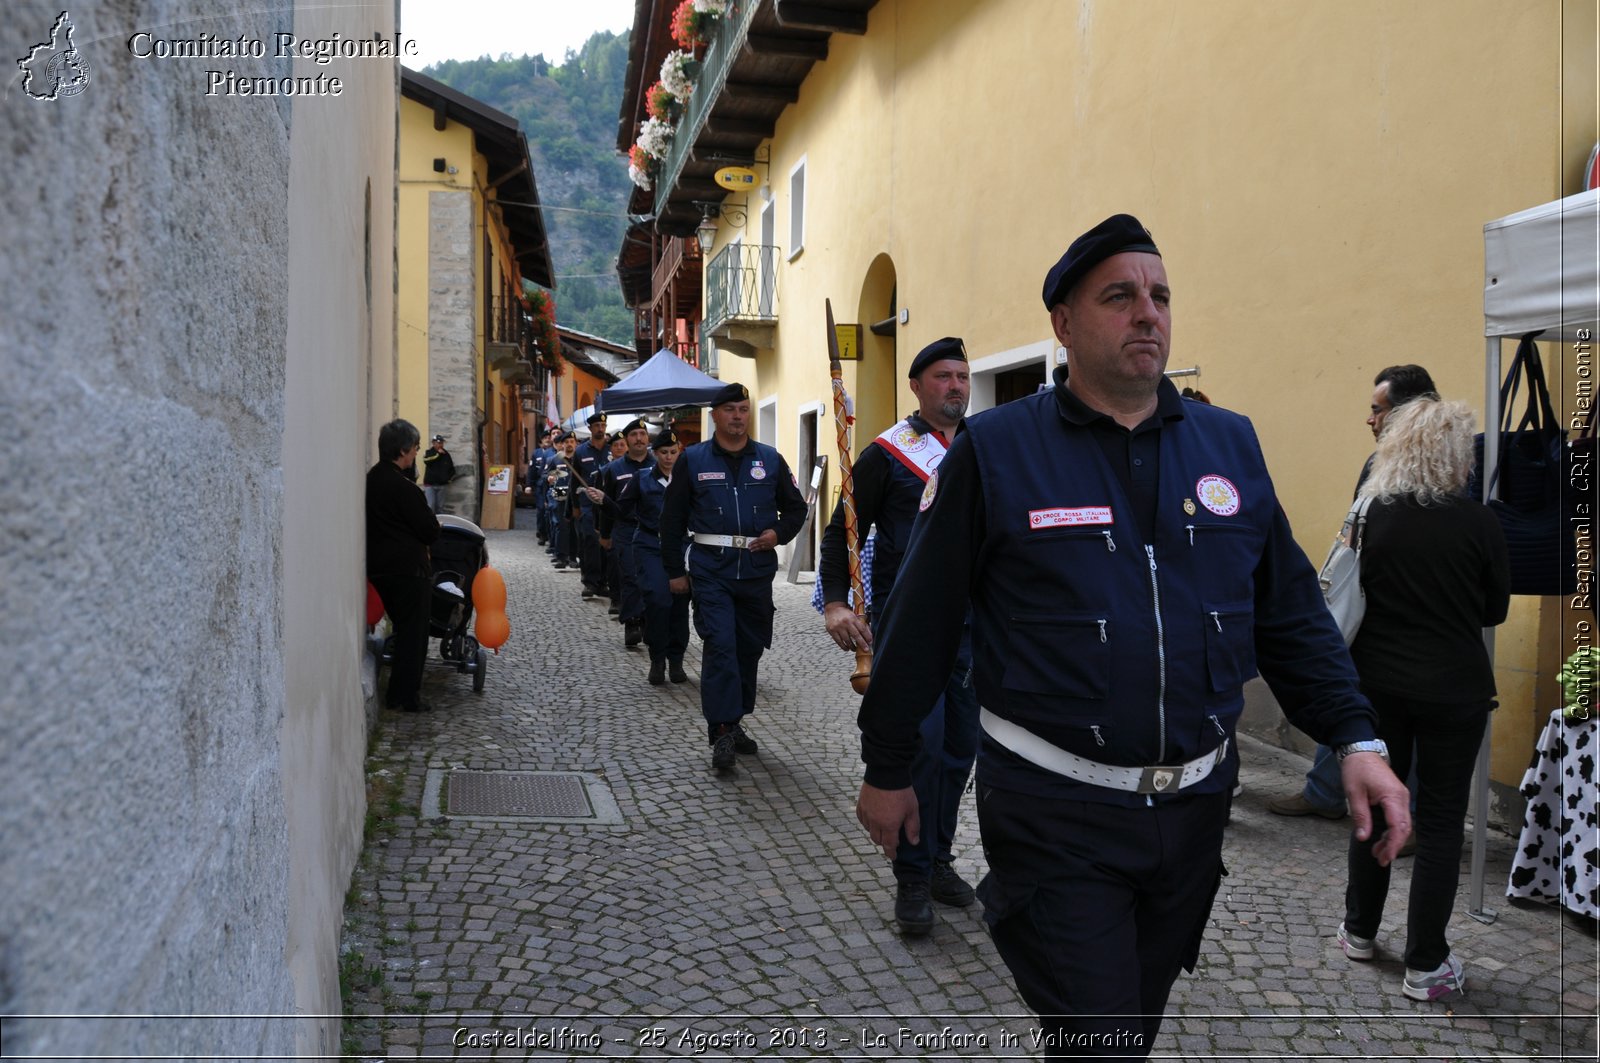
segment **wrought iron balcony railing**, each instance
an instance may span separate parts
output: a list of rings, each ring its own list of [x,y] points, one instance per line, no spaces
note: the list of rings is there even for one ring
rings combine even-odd
[[[776,324],[777,319],[777,279],[778,251],[776,246],[735,243],[725,246],[705,268],[705,329],[712,334],[728,323],[766,325]]]

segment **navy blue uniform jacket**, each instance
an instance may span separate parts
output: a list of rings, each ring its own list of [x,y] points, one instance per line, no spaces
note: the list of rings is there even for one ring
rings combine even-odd
[[[685,575],[684,548],[686,531],[755,537],[768,529],[775,530],[779,544],[792,540],[805,520],[806,504],[784,459],[775,448],[750,439],[738,454],[727,452],[713,438],[688,447],[679,458],[665,496],[660,524],[660,538],[663,566],[670,579]],[[696,543],[691,549],[688,572],[728,579],[771,577],[777,570],[776,552],[708,546]]]
[[[872,679],[858,717],[868,784],[890,789],[909,786],[920,718],[935,701],[954,661],[968,600],[972,603],[975,682],[981,705],[1060,747],[1103,764],[1129,766],[1182,763],[1212,751],[1235,731],[1246,680],[1261,672],[1294,725],[1328,745],[1373,738],[1375,719],[1307,559],[1292,537],[1249,421],[1229,411],[1186,400],[1161,428],[1153,542],[1145,544],[1123,488],[1091,431],[1064,416],[1060,384],[1055,389],[970,417],[936,474],[933,498],[919,518],[883,619]],[[1035,794],[1126,805],[1145,804],[1144,796],[1082,784],[1029,764],[985,737],[978,773],[982,782]],[[1231,750],[1227,763],[1183,794],[1211,792],[1233,786],[1238,761]]]

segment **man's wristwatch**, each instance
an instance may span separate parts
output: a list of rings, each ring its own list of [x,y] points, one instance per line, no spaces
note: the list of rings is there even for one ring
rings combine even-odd
[[[1334,751],[1338,761],[1342,762],[1346,757],[1354,753],[1369,752],[1377,753],[1388,764],[1389,756],[1388,748],[1385,742],[1381,740],[1373,740],[1359,741],[1334,747]]]

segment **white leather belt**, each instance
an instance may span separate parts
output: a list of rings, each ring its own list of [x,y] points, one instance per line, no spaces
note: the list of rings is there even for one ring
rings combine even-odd
[[[694,543],[706,546],[742,549],[747,549],[755,542],[757,537],[749,537],[734,535],[721,535],[708,533],[692,532]]]
[[[1171,792],[1191,786],[1206,778],[1225,757],[1228,746],[1227,738],[1216,750],[1184,764],[1135,767],[1104,765],[1064,750],[984,708],[980,708],[980,723],[987,734],[1010,751],[1038,766],[1074,780],[1104,787],[1144,794]]]

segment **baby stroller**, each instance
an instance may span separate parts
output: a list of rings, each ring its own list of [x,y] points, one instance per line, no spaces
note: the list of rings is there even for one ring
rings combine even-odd
[[[430,549],[434,584],[431,602],[430,637],[440,639],[440,658],[461,673],[471,674],[474,693],[483,692],[486,675],[487,653],[468,632],[472,611],[471,586],[476,573],[488,563],[486,537],[476,524],[454,515],[442,514],[438,516],[441,534]],[[386,641],[383,653],[383,663],[392,663],[392,646]]]

